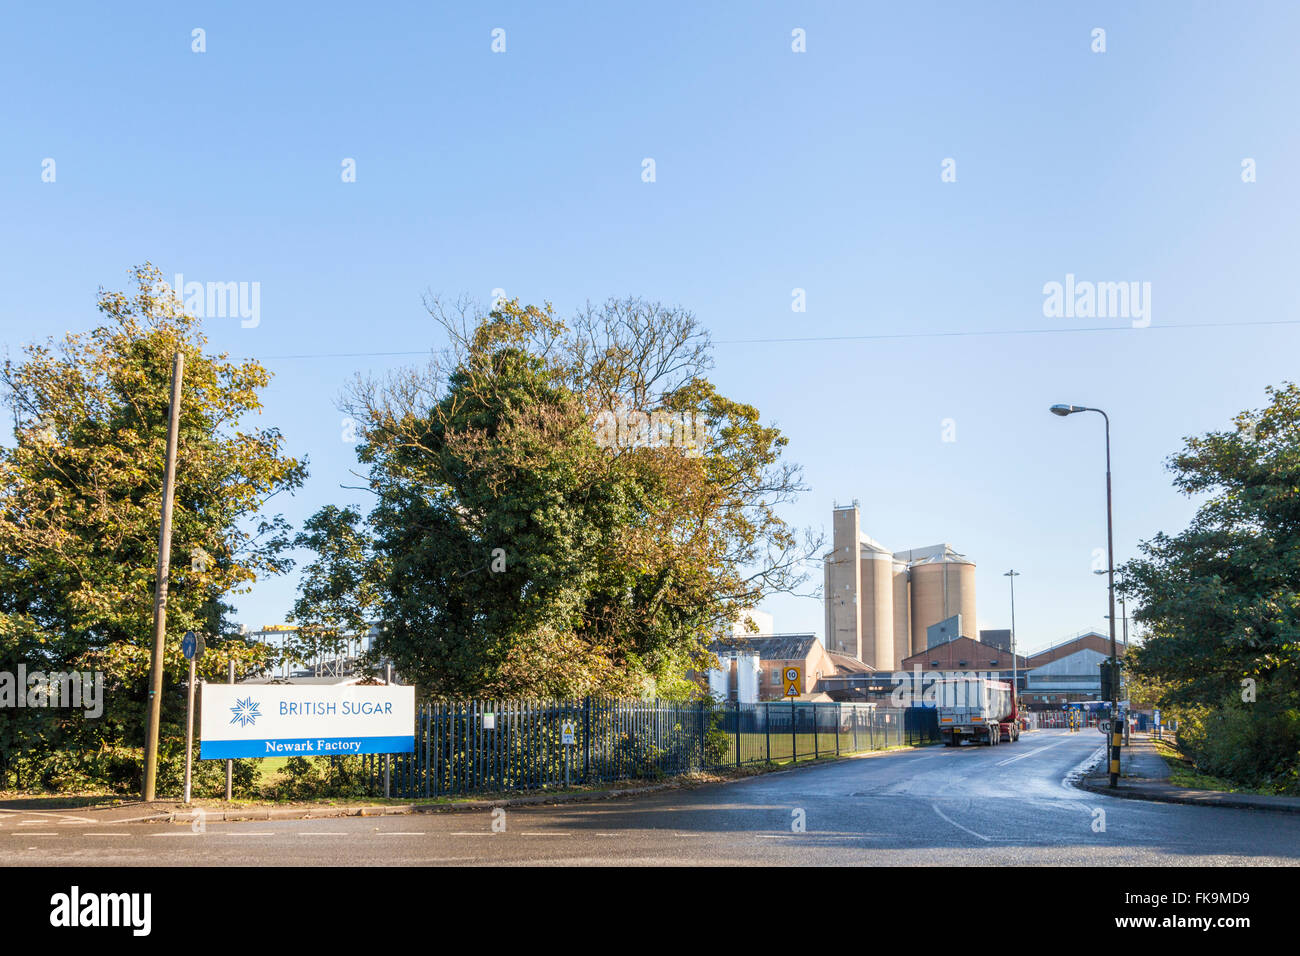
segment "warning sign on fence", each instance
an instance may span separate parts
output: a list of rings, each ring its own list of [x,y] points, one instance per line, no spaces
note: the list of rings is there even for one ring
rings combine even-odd
[[[790,697],[796,697],[800,695],[801,691],[801,668],[797,666],[787,666],[784,670],[785,696]]]

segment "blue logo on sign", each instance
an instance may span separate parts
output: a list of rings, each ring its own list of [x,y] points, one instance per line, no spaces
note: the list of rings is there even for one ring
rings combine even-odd
[[[251,697],[244,699],[237,699],[236,704],[231,710],[234,716],[230,722],[232,724],[238,723],[242,727],[251,726],[260,715],[260,704],[254,702]]]

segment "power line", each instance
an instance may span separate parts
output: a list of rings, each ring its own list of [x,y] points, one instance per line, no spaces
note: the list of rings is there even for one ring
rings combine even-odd
[[[715,345],[768,344],[785,344],[825,342],[897,340],[954,337],[982,337],[1110,332],[1234,328],[1300,325],[1300,319],[1202,323],[1178,323],[1135,327],[1130,325],[1026,329],[997,329],[954,331],[927,331],[854,335],[734,339],[721,339],[713,341]],[[433,348],[416,351],[307,353],[263,356],[243,356],[265,360],[293,360],[419,356],[433,354]]]

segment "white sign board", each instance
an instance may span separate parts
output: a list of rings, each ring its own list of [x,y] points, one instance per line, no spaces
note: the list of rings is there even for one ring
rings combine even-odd
[[[332,756],[383,753],[414,753],[415,702],[413,686],[346,685],[336,686],[265,685],[202,684],[200,759],[225,759],[279,756]]]
[[[562,724],[562,745],[576,745],[575,723],[571,721],[564,721]]]

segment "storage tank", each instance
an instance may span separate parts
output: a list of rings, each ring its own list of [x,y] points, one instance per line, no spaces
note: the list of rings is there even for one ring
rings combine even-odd
[[[926,629],[957,614],[962,616],[964,626],[973,633],[965,635],[976,639],[975,592],[975,564],[947,548],[944,553],[914,562],[910,566],[912,646],[918,651],[926,648]]]
[[[892,567],[893,580],[894,650],[894,661],[890,670],[900,670],[903,660],[922,648],[912,647],[910,604],[911,606],[910,577],[906,562],[894,559]]]
[[[893,578],[893,557],[891,552],[863,544],[861,555],[861,659],[869,665],[884,670],[892,669],[895,638],[893,604],[894,585]]]
[[[759,691],[760,658],[758,653],[752,652],[739,652],[736,657],[736,676],[737,700],[741,703],[753,703],[759,700]]]

